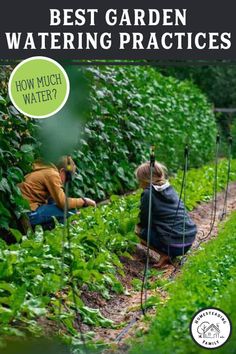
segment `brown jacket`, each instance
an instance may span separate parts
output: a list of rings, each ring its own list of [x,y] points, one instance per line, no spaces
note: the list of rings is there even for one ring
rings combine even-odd
[[[63,209],[65,205],[65,199],[66,199],[62,183],[59,172],[56,166],[52,164],[46,165],[38,162],[33,165],[33,171],[25,176],[25,180],[19,186],[19,187],[24,198],[29,201],[30,207],[32,211],[35,211],[40,205],[47,204],[48,198],[51,197],[55,202],[59,208]],[[82,198],[68,198],[68,208],[71,209],[82,207],[84,203]]]

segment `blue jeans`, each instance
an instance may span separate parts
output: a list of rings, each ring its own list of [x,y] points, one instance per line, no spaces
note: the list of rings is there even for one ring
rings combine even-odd
[[[35,211],[28,213],[29,218],[31,226],[40,225],[46,225],[44,224],[50,225],[54,225],[53,218],[54,216],[60,223],[64,223],[64,210],[60,209],[56,204],[54,201],[49,201],[49,203],[44,205],[39,206]],[[73,209],[68,211],[68,216],[72,215],[76,213],[76,210]]]

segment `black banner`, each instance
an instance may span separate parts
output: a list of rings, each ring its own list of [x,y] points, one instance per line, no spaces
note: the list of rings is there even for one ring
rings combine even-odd
[[[55,59],[100,60],[108,59],[113,60],[213,60],[236,60],[236,31],[235,20],[236,6],[234,1],[217,2],[213,1],[165,0],[148,0],[144,2],[121,0],[117,2],[84,0],[78,1],[72,0],[63,2],[58,0],[38,1],[22,0],[13,4],[10,0],[1,5],[0,20],[0,59],[21,59],[38,55],[48,56]]]

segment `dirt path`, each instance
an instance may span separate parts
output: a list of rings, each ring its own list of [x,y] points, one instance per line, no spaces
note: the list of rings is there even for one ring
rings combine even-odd
[[[126,346],[123,342],[138,330],[146,331],[148,329],[140,312],[140,293],[139,289],[134,289],[134,279],[138,283],[142,279],[146,253],[146,249],[141,245],[137,245],[136,251],[133,255],[132,260],[124,257],[120,259],[124,267],[125,277],[120,279],[126,290],[126,295],[112,295],[111,300],[106,300],[96,293],[87,293],[86,288],[82,297],[85,304],[94,308],[99,308],[102,314],[113,321],[118,328],[111,329],[97,328],[91,328],[95,333],[94,340],[103,341],[110,344],[115,343],[119,344],[119,353],[125,352]],[[198,233],[192,249],[193,251],[199,247],[199,243],[206,242],[211,238],[216,237],[218,230],[219,218],[222,212],[224,200],[224,192],[217,194],[217,209],[215,225],[210,236],[206,239],[209,232],[211,218],[212,202],[202,203],[190,213],[192,218],[198,227]],[[229,187],[227,207],[227,214],[236,209],[236,183],[231,183]],[[151,283],[164,278],[168,278],[175,268],[171,265],[166,270],[154,275],[151,279]],[[151,295],[159,295],[163,302],[167,300],[167,294],[163,287],[158,286],[154,289],[148,291],[148,297]],[[158,260],[158,255],[154,252],[150,250],[150,266]],[[154,315],[156,310],[151,310],[148,315]],[[85,333],[90,328],[84,326]],[[202,237],[204,237],[204,241],[201,241]]]
[[[202,203],[195,209],[190,214],[192,218],[198,227],[198,232],[196,240],[192,248],[197,248],[199,241],[203,236],[203,232],[206,237],[209,232],[211,217],[212,202],[208,203]],[[222,213],[224,202],[225,192],[220,192],[217,196],[217,202],[216,221],[211,234],[211,238],[217,235],[218,231],[218,226]],[[227,213],[226,217],[234,210],[236,209],[236,182],[229,184],[227,204]]]

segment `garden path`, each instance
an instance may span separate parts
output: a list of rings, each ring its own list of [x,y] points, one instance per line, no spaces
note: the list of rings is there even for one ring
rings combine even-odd
[[[126,290],[126,294],[119,295],[115,294],[111,296],[110,300],[104,300],[100,294],[84,291],[82,298],[85,304],[93,308],[99,308],[103,315],[113,321],[115,325],[120,326],[120,328],[92,328],[95,333],[94,341],[101,340],[108,344],[117,343],[119,348],[119,353],[126,352],[127,348],[125,340],[132,337],[136,332],[141,330],[145,332],[148,328],[149,321],[145,321],[140,310],[140,290],[133,290],[132,279],[142,279],[146,253],[146,248],[138,244],[136,250],[131,259],[123,257],[121,258],[126,276],[120,279]],[[197,225],[198,229],[198,233],[192,248],[191,254],[193,254],[202,242],[206,242],[217,236],[220,219],[222,212],[225,194],[224,191],[217,194],[217,207],[215,224],[210,235],[206,238],[209,232],[211,219],[212,201],[208,202],[200,203],[190,214],[192,218]],[[227,215],[236,209],[236,182],[229,184],[227,207]],[[177,276],[181,271],[181,267],[177,267],[177,272],[172,264],[168,268],[156,275],[152,276],[150,280],[152,283],[157,280],[157,277],[168,278]],[[159,295],[164,303],[168,297],[164,286],[152,290],[148,290],[148,296]],[[150,251],[150,268],[158,260],[158,256],[154,251]],[[152,316],[156,313],[155,309],[148,310],[148,316]],[[84,332],[91,329],[87,326],[83,325]],[[113,353],[113,349],[109,349],[109,353]],[[117,345],[114,345],[114,350],[117,350]],[[126,326],[121,326],[125,324],[126,322]]]

